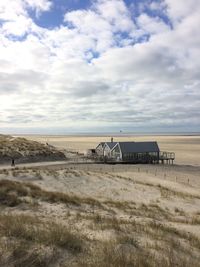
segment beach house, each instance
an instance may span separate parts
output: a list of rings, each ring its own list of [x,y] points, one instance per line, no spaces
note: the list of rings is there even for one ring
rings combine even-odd
[[[97,157],[105,162],[109,162],[130,163],[160,163],[158,162],[165,163],[172,163],[173,165],[173,161],[175,158],[175,154],[172,152],[161,152],[158,145],[156,141],[136,142],[130,141],[132,142],[116,142],[110,141],[112,142],[101,142],[95,149]]]
[[[152,162],[157,162],[159,159],[159,153],[160,151],[157,142],[101,142],[96,148],[96,154],[99,156],[105,158],[103,159],[108,161],[125,162],[136,162],[134,163],[141,162],[147,163]]]
[[[111,155],[110,153],[112,149],[117,143],[118,142],[102,142],[96,147],[95,151],[96,149],[96,154],[99,156],[105,156],[110,157]]]
[[[104,148],[105,142],[103,142],[99,143],[99,144],[96,148],[95,150],[98,157],[99,155],[100,157],[103,156],[104,152]]]
[[[159,153],[160,151],[157,142],[119,142],[111,149],[110,154],[110,158],[114,160],[124,162],[145,163],[158,163],[159,159]]]

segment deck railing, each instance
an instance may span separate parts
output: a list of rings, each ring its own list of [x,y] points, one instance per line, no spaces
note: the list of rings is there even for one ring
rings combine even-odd
[[[160,151],[159,155],[159,159],[162,160],[174,160],[175,158],[175,153],[174,152],[170,152]]]
[[[173,162],[175,159],[175,153],[173,152],[160,151],[159,154],[155,155],[153,155],[147,154],[130,157],[125,157],[122,159],[117,158],[115,157],[103,156],[93,155],[91,158],[96,161],[100,162],[109,163],[150,163],[157,163],[161,162],[162,163],[173,164]]]

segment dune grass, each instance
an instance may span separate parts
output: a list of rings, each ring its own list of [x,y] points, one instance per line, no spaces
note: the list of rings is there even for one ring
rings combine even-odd
[[[31,216],[25,215],[19,215],[0,215],[0,235],[10,238],[14,238],[21,239],[25,241],[40,244],[59,247],[67,249],[73,252],[80,252],[82,249],[82,245],[83,243],[81,238],[74,234],[70,232],[70,230],[65,226],[51,221],[49,222],[43,221],[38,218],[35,218]]]
[[[124,201],[104,200],[100,201],[92,198],[84,198],[59,192],[49,192],[32,183],[21,182],[9,180],[0,180],[0,204],[5,207],[3,212],[8,211],[12,214],[0,213],[0,266],[19,267],[25,266],[34,267],[60,266],[61,267],[119,267],[155,267],[159,266],[168,267],[197,267],[200,261],[200,239],[195,235],[171,226],[170,223],[178,221],[190,224],[199,224],[199,214],[186,220],[188,215],[177,208],[170,211],[163,208],[160,204],[154,203],[147,204]],[[61,203],[67,205],[67,207],[62,205],[63,210],[67,208],[66,213],[70,208],[70,216],[66,216],[60,219],[58,223],[53,221],[41,210],[35,212],[35,214],[43,214],[42,217],[19,214],[23,211],[18,207],[21,203],[26,203],[26,198],[48,203]],[[110,237],[108,241],[97,237],[109,234]],[[84,234],[79,234],[83,230]],[[157,184],[156,187],[160,188]]]
[[[82,236],[78,233],[73,232],[69,227],[55,222],[42,220],[36,217],[18,214],[9,215],[1,214],[0,217],[0,266],[7,266],[20,267],[24,266],[33,267],[47,267],[55,261],[57,262],[62,253],[70,253],[74,255],[81,253],[84,248],[84,242]]]
[[[1,135],[0,138],[0,162],[4,162],[9,163],[13,157],[17,162],[35,162],[43,160],[66,160],[66,158],[64,154],[56,149],[56,148],[34,141],[28,140],[24,138],[8,136]]]
[[[5,180],[0,180],[0,204],[3,204],[9,206],[16,206],[21,203],[24,202],[23,197],[28,196],[34,199],[39,199],[43,201],[47,201],[51,203],[56,203],[58,202],[66,204],[70,204],[74,205],[79,206],[82,204],[86,204],[94,206],[101,206],[100,202],[92,198],[83,198],[73,195],[69,195],[65,193],[57,192],[46,191],[42,189],[38,186],[31,183],[22,183],[17,181]]]

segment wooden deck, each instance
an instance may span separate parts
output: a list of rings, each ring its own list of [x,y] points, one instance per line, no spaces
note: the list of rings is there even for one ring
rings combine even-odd
[[[108,163],[131,164],[160,164],[158,163],[165,164],[173,164],[173,163],[175,159],[175,153],[173,152],[160,151],[157,155],[149,155],[148,153],[141,155],[139,154],[141,153],[134,153],[136,154],[132,157],[120,159],[118,159],[115,157],[103,156],[99,156],[95,154],[90,157],[90,158],[96,162],[103,163]]]
[[[173,162],[175,159],[175,153],[173,152],[163,152],[162,150],[159,154],[159,162],[163,164],[173,164]]]

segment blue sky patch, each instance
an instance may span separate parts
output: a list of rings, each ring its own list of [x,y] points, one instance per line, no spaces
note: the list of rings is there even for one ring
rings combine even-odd
[[[37,25],[44,28],[52,28],[60,26],[63,22],[64,17],[65,13],[75,10],[84,9],[86,9],[90,7],[90,0],[83,0],[85,1],[77,0],[67,0],[69,1],[63,0],[55,0],[51,9],[50,11],[44,12],[38,17],[36,15],[35,11],[31,10],[29,12],[30,15],[34,20]]]

